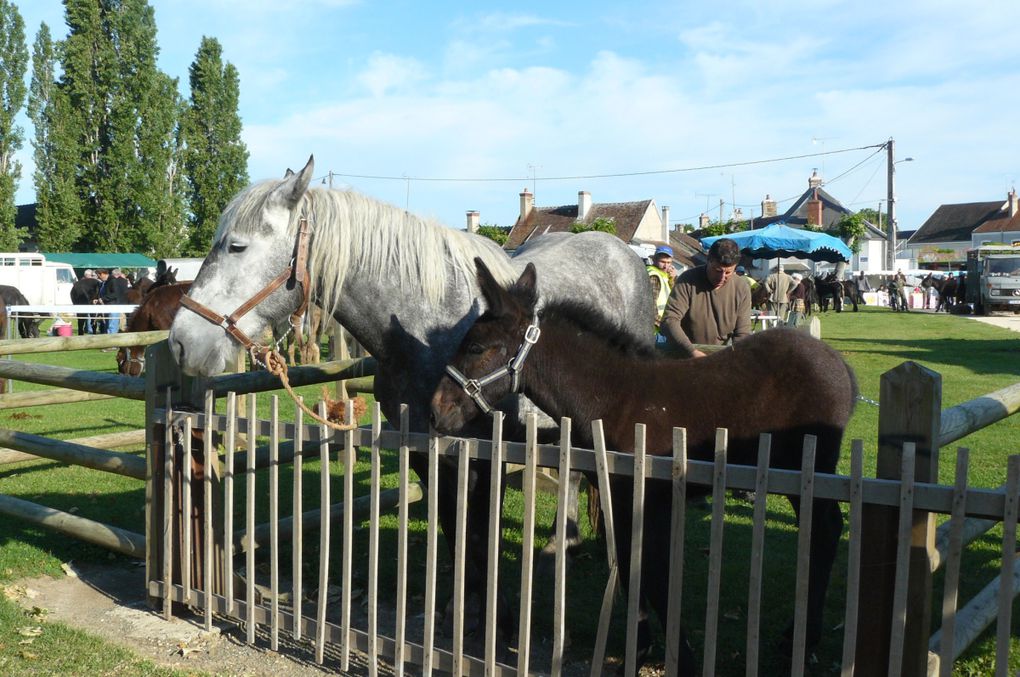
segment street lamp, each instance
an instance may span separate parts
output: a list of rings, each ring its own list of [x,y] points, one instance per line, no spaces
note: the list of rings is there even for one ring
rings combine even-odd
[[[887,154],[887,188],[888,230],[887,269],[894,270],[896,265],[897,233],[897,223],[895,215],[895,196],[894,185],[895,165],[904,162],[914,161],[912,156],[899,161],[894,161],[894,141],[891,137],[886,144]]]

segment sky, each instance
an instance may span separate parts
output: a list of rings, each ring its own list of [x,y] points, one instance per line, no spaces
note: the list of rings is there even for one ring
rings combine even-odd
[[[536,206],[576,205],[578,191],[588,191],[595,203],[653,199],[677,223],[696,223],[701,212],[728,219],[735,206],[756,217],[766,193],[785,211],[806,189],[813,170],[823,177],[825,189],[852,210],[887,208],[887,157],[882,144],[895,139],[895,168],[895,213],[900,231],[916,229],[942,204],[1004,200],[1020,178],[1020,44],[1014,29],[1015,2],[777,0],[770,3],[679,1],[488,3],[344,0],[149,0],[156,13],[161,70],[178,79],[182,95],[188,96],[188,70],[203,36],[216,37],[240,75],[240,112],[252,181],[299,169],[314,154],[316,181],[356,190],[461,229],[468,209],[480,211],[480,222],[509,227],[517,218],[523,188],[534,193]],[[25,20],[29,49],[42,20],[57,38],[67,35],[61,0],[13,0]],[[31,123],[21,115],[27,142],[17,157],[23,167],[17,202],[32,202]]]

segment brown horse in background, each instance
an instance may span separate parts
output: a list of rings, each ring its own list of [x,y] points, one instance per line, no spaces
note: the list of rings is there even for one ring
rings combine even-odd
[[[129,316],[125,331],[134,332],[169,329],[180,306],[180,301],[190,288],[192,281],[167,284],[158,287],[154,284],[135,311]],[[117,352],[118,373],[133,376],[140,376],[144,370],[144,346],[120,347]]]

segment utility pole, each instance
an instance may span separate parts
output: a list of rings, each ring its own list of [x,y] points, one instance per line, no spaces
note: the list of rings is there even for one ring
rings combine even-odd
[[[894,150],[894,141],[891,136],[886,144],[887,154],[887,220],[888,232],[887,269],[894,272],[896,264],[897,232],[895,213],[894,174],[895,173]]]

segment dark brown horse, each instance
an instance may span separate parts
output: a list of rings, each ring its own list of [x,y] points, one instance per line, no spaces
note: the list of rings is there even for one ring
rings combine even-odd
[[[590,424],[601,418],[609,447],[617,451],[634,453],[634,424],[646,423],[648,454],[671,455],[673,427],[686,427],[690,459],[712,460],[716,428],[729,428],[729,463],[756,465],[759,434],[772,433],[771,467],[800,470],[805,435],[817,436],[816,471],[832,474],[836,469],[843,433],[857,398],[856,378],[838,352],[804,332],[784,328],[758,333],[708,357],[685,360],[662,359],[646,349],[636,348],[593,309],[579,304],[550,303],[536,313],[536,271],[529,265],[513,288],[504,290],[478,260],[480,285],[489,308],[468,331],[432,399],[431,425],[442,434],[455,434],[483,411],[482,402],[496,402],[511,391],[511,383],[519,383],[524,393],[549,415],[572,418],[576,445],[591,446]],[[638,633],[639,654],[643,660],[652,644],[646,606],[651,606],[664,626],[667,612],[667,576],[662,566],[669,556],[671,485],[658,481],[647,482],[642,570],[641,617]],[[824,600],[842,529],[842,517],[836,501],[814,500],[807,617],[809,647],[821,638]],[[610,480],[619,564],[627,581],[630,555],[632,479],[620,476]],[[681,636],[680,675],[695,673],[693,651]],[[534,338],[538,325],[542,333],[521,363],[515,356],[525,345],[525,335]],[[474,378],[484,384],[476,395],[469,395],[457,380]],[[789,628],[782,643],[788,651],[792,632]],[[513,376],[505,370],[509,359],[518,372]],[[800,512],[799,498],[789,497],[796,513]],[[755,388],[733,387],[744,382],[756,383]],[[702,488],[691,486],[688,495]]]
[[[177,269],[169,269],[158,277],[155,281],[147,277],[143,277],[137,281],[132,286],[127,292],[125,298],[126,303],[135,304],[140,304],[145,296],[151,291],[160,287],[177,283],[176,276]]]
[[[27,299],[17,287],[6,285],[0,285],[0,300],[7,306],[16,305],[30,305]],[[17,322],[18,332],[21,338],[38,338],[40,335],[39,330],[40,318],[20,318]],[[5,318],[4,333],[1,338],[6,338],[6,333],[7,327]],[[6,308],[4,314],[6,319]]]
[[[128,319],[126,328],[126,332],[134,332],[169,329],[180,306],[180,300],[190,288],[192,283],[188,282],[174,283],[152,288]],[[144,346],[120,347],[117,352],[118,371],[122,374],[133,376],[140,376],[144,370]]]
[[[830,273],[823,277],[815,278],[814,285],[818,298],[820,309],[824,312],[828,310],[828,303],[831,298],[835,312],[841,312],[845,299],[849,298],[853,307],[854,312],[858,312],[859,305],[863,304],[863,299],[855,281],[851,280],[841,281],[836,279],[835,273]]]

